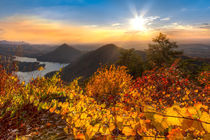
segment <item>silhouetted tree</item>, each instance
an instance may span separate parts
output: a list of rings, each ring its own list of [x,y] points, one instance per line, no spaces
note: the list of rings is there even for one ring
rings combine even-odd
[[[180,51],[174,50],[179,47],[178,46],[176,43],[177,42],[173,42],[169,41],[169,40],[165,34],[160,33],[158,36],[153,39],[154,44],[149,44],[149,47],[147,51],[146,49],[147,55],[147,60],[151,67],[152,66],[156,66],[160,67],[164,65],[168,65],[172,64],[175,59],[176,58],[183,53]]]
[[[143,64],[141,57],[141,56],[136,53],[135,49],[128,49],[130,50],[125,50],[121,51],[121,54],[117,63],[119,65],[125,66],[127,67],[130,74],[135,77],[141,76],[142,73],[144,69]]]

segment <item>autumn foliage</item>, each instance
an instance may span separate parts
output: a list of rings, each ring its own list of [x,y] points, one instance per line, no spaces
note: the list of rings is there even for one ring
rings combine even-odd
[[[98,69],[98,70],[91,78],[88,83],[86,87],[86,91],[89,96],[96,98],[97,101],[105,102],[108,104],[116,102],[116,100],[119,100],[121,96],[127,93],[129,88],[130,88],[132,81],[132,76],[131,76],[128,74],[127,73],[126,67],[122,66],[123,67],[116,67],[113,65],[108,68],[106,67],[102,68]]]
[[[150,71],[146,71],[143,75],[142,77],[137,78],[137,79],[134,84],[134,88],[137,88],[140,94],[139,98],[146,98],[151,97],[151,100],[146,103],[149,104],[154,104],[159,108],[165,108],[172,105],[177,103],[181,106],[186,106],[193,105],[198,102],[202,102],[203,104],[207,104],[208,102],[208,92],[201,87],[197,85],[194,81],[190,81],[185,77],[183,75],[180,70],[176,68],[177,61],[170,67],[163,67],[159,69],[154,69]],[[202,83],[206,83],[208,81],[206,81]]]
[[[20,83],[16,76],[8,73],[1,69],[0,90],[0,124],[6,125],[5,120],[12,120],[17,116],[20,124],[24,124],[25,119],[20,119],[20,116],[24,116],[20,110],[26,110],[27,112],[36,111],[36,113],[45,111],[52,114],[58,114],[66,122],[65,133],[75,139],[147,139],[155,139],[159,138],[166,139],[208,139],[210,131],[210,119],[208,103],[209,100],[208,95],[208,74],[201,74],[202,78],[200,78],[201,84],[197,84],[185,78],[177,68],[175,63],[170,67],[151,70],[144,73],[143,76],[132,80],[132,76],[127,73],[126,67],[121,67],[113,66],[100,68],[90,79],[84,88],[80,87],[77,79],[67,85],[63,83],[58,74],[50,78],[38,78],[26,84]],[[17,129],[21,130],[26,125],[20,125]],[[31,137],[38,132],[30,132]],[[51,123],[45,124],[49,127]],[[21,138],[21,134],[17,135]],[[32,105],[32,108],[27,107]]]

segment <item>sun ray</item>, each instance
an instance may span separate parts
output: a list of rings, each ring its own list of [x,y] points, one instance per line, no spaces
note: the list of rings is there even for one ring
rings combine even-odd
[[[141,31],[146,31],[146,21],[143,16],[135,16],[134,18],[130,20],[130,25],[132,29],[132,30]]]

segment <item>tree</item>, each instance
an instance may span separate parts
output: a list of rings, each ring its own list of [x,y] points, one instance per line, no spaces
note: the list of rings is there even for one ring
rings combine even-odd
[[[128,49],[130,50],[125,50],[121,51],[121,54],[117,63],[117,64],[122,66],[126,66],[130,74],[135,77],[141,76],[142,73],[144,69],[143,67],[143,63],[140,55],[136,54],[136,53],[135,49]]]
[[[149,44],[149,49],[147,51],[147,59],[150,65],[155,66],[153,65],[160,67],[164,65],[171,65],[175,59],[176,58],[183,53],[180,51],[174,50],[179,47],[178,46],[176,43],[177,42],[171,42],[167,37],[165,34],[160,33],[158,36],[153,39],[154,44]]]

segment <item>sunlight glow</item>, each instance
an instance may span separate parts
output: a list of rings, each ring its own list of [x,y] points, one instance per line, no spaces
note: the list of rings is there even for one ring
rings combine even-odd
[[[146,31],[146,24],[145,26],[146,22],[146,20],[142,17],[144,16],[135,16],[135,18],[131,19],[130,22],[131,27],[133,30],[142,31]]]

